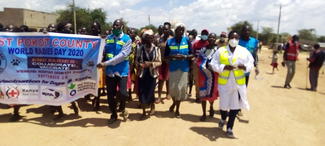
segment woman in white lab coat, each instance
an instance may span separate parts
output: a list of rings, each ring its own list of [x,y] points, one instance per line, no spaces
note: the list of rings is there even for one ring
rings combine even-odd
[[[228,36],[229,38],[228,45],[220,48],[218,50],[214,55],[210,64],[211,67],[214,71],[219,73],[218,82],[219,95],[220,99],[220,103],[221,119],[219,123],[219,127],[222,128],[226,122],[227,115],[229,117],[227,123],[227,129],[226,133],[229,138],[234,138],[233,131],[232,131],[234,123],[235,118],[237,114],[240,109],[249,109],[249,104],[248,104],[246,88],[245,81],[245,72],[249,72],[253,68],[253,64],[254,60],[252,56],[249,51],[245,48],[238,45],[239,39],[239,34],[235,31],[231,31]]]

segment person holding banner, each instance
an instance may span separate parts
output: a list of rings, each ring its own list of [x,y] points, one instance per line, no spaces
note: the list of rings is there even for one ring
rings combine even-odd
[[[232,130],[234,125],[235,118],[240,109],[249,109],[249,106],[247,98],[246,80],[245,73],[250,71],[254,66],[254,61],[253,57],[249,51],[245,48],[239,45],[239,34],[235,31],[230,31],[228,39],[229,37],[228,45],[223,47],[219,48],[214,55],[210,64],[210,65],[214,71],[219,73],[218,80],[218,88],[219,90],[221,119],[219,122],[219,128],[223,128],[224,124],[227,123],[227,130],[226,132],[227,136],[231,138],[235,138]],[[229,117],[227,122],[226,121],[227,117]]]
[[[123,29],[124,25],[123,21],[120,19],[116,19],[113,24],[113,31],[112,29],[113,34],[107,36],[106,43],[104,51],[105,56],[104,57],[104,62],[99,63],[96,67],[105,67],[106,71],[106,77],[107,93],[109,108],[112,113],[110,119],[108,120],[108,124],[114,123],[117,119],[117,101],[116,97],[117,93],[117,88],[119,88],[120,102],[120,110],[122,111],[122,115],[126,120],[128,113],[125,108],[126,99],[128,95],[127,88],[127,83],[129,71],[129,61],[128,57],[131,52],[132,39],[128,35],[123,33]]]
[[[13,122],[18,121],[23,117],[19,114],[19,112],[21,105],[15,104],[14,105],[10,105],[12,108],[13,106],[13,113],[12,117],[10,117],[9,121]],[[5,28],[6,33],[7,32],[15,32],[16,28],[17,27],[11,24],[9,25]],[[28,27],[27,28],[28,30]]]

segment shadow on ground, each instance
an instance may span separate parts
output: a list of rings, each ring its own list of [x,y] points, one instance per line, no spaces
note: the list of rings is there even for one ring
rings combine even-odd
[[[226,135],[226,134],[222,129],[215,127],[192,127],[189,129],[197,133],[198,134],[203,136],[207,138],[211,141],[215,141],[219,138],[227,138]]]

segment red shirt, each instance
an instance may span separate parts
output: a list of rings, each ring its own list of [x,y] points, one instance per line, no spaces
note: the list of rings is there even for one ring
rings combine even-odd
[[[193,51],[196,57],[199,55],[199,50],[200,52],[201,48],[205,47],[210,44],[208,43],[210,42],[206,41],[198,40],[194,42],[192,46],[192,53]]]

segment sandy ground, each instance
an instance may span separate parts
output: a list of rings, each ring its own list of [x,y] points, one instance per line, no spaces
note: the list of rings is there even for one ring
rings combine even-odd
[[[140,121],[141,110],[136,108],[137,104],[133,102],[127,105],[130,114],[129,118],[126,122],[121,119],[113,125],[108,125],[107,120],[109,116],[105,97],[102,97],[101,110],[97,113],[92,111],[90,103],[80,99],[79,104],[81,109],[80,116],[74,116],[72,111],[67,104],[63,106],[65,113],[68,115],[60,121],[53,121],[53,115],[49,114],[48,107],[39,105],[24,106],[21,110],[21,115],[25,116],[21,121],[13,123],[7,122],[13,110],[0,105],[0,146],[17,145],[96,145],[164,145],[168,146],[175,145],[264,145],[311,145],[325,145],[325,74],[320,74],[318,92],[312,92],[305,90],[306,86],[306,54],[300,55],[300,59],[297,63],[297,69],[295,77],[292,83],[293,89],[286,89],[282,88],[285,79],[286,69],[279,66],[280,70],[274,74],[270,74],[271,70],[270,61],[271,51],[264,49],[260,55],[260,66],[261,74],[254,80],[254,74],[251,75],[248,91],[251,107],[251,111],[244,111],[244,116],[236,120],[234,129],[234,133],[237,139],[229,139],[225,137],[225,132],[216,127],[221,115],[217,114],[212,118],[208,118],[206,122],[200,122],[199,119],[202,113],[200,104],[195,103],[191,100],[182,103],[181,108],[181,119],[176,119],[172,113],[168,112],[171,101],[165,100],[165,104],[160,104],[156,105],[156,115],[144,121]],[[213,106],[218,110],[218,102]]]

